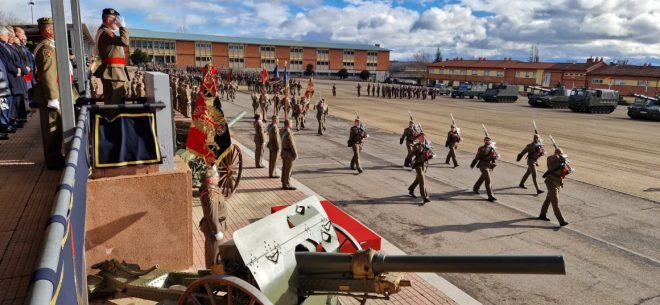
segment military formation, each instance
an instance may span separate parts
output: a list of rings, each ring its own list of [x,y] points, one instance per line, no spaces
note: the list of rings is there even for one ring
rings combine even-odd
[[[428,99],[435,100],[439,92],[434,88],[430,88],[422,86],[416,85],[390,84],[384,84],[376,83],[378,84],[367,83],[366,87],[359,82],[356,87],[357,91],[357,97],[365,96],[385,98],[388,99],[420,99],[424,100]],[[336,96],[336,88],[333,83],[333,96]],[[366,88],[366,92],[362,93],[363,86]]]

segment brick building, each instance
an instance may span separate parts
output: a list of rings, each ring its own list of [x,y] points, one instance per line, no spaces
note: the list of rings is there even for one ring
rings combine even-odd
[[[138,29],[131,29],[130,33],[131,37],[130,54],[132,50],[140,49],[148,54],[154,62],[173,64],[180,66],[201,66],[210,61],[215,65],[222,68],[230,68],[240,70],[261,70],[263,66],[271,72],[277,62],[280,70],[284,69],[284,62],[288,61],[288,70],[293,75],[303,74],[308,64],[312,65],[317,75],[330,75],[345,67],[351,75],[357,75],[364,70],[371,71],[373,79],[381,81],[387,77],[389,68],[389,50],[376,45],[324,42],[313,42],[272,39],[263,39],[182,33],[160,32]]]
[[[500,60],[489,60],[483,58],[474,60],[455,59],[429,64],[427,68],[427,77],[430,83],[445,83],[456,85],[462,82],[472,82],[492,84],[503,82],[520,86],[522,92],[527,85],[550,87],[562,82],[568,89],[579,87],[606,88],[617,90],[623,95],[629,95],[635,93],[653,96],[660,94],[660,67],[649,66],[609,65],[604,62],[602,58],[590,58],[582,63],[559,63],[525,62],[508,59]]]

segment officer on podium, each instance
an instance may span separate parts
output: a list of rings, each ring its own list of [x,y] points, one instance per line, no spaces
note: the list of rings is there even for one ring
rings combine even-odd
[[[98,53],[101,59],[101,63],[95,72],[94,76],[101,79],[103,87],[103,92],[105,104],[120,104],[127,93],[127,86],[129,79],[126,67],[126,57],[124,47],[128,47],[130,43],[129,38],[129,33],[123,18],[116,10],[109,8],[105,8],[102,13],[103,24],[99,28],[96,35]]]

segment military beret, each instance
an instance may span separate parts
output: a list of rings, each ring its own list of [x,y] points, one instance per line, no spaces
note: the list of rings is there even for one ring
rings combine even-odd
[[[102,14],[107,15],[113,15],[118,16],[120,15],[119,12],[114,9],[110,8],[105,8],[107,9],[103,9]]]
[[[41,17],[43,18],[39,18],[37,21],[39,25],[53,24],[53,22],[52,18],[48,17]]]

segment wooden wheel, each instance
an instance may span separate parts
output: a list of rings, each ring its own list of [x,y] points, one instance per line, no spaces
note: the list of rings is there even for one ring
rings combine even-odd
[[[240,181],[242,170],[243,161],[242,157],[242,153],[239,147],[233,144],[232,144],[227,155],[222,160],[218,160],[217,165],[219,177],[219,186],[225,198],[229,198],[235,191]]]
[[[258,289],[242,279],[236,277],[224,275],[209,275],[194,282],[188,287],[178,300],[178,305],[187,305],[189,304],[198,305],[272,305],[269,299]]]

